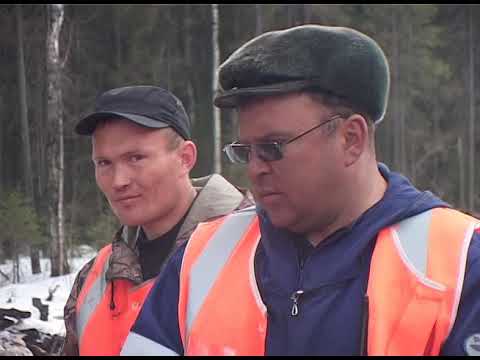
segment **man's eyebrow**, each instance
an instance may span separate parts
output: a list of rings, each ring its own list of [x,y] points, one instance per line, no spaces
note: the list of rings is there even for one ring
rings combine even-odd
[[[105,159],[105,158],[104,156],[96,155],[98,156],[93,156],[92,155],[91,160],[95,161],[101,159]]]
[[[121,157],[123,157],[143,153],[147,152],[145,150],[135,149],[131,149],[133,150],[129,150],[119,155]]]
[[[273,130],[272,132],[265,134],[260,137],[255,137],[252,142],[260,143],[261,142],[270,142],[276,140],[289,138],[290,137],[294,135],[290,133],[290,132],[278,130]],[[240,138],[238,142],[243,142]]]
[[[114,155],[115,158],[120,158],[132,155],[140,154],[144,154],[148,151],[144,149],[139,148],[141,147],[137,147],[125,151],[119,154]],[[92,160],[101,159],[109,159],[111,158],[100,154],[101,155],[92,156]]]

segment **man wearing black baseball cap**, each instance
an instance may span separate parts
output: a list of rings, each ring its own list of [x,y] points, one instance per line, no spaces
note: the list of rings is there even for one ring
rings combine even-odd
[[[81,269],[74,284],[65,308],[66,339],[63,349],[63,355],[117,355],[153,283],[153,278],[159,273],[163,263],[173,249],[186,241],[198,223],[229,213],[233,210],[250,204],[250,200],[238,189],[217,174],[199,179],[190,179],[189,174],[196,161],[196,145],[192,142],[190,120],[180,100],[168,90],[153,86],[131,86],[108,90],[97,99],[94,112],[80,120],[74,129],[78,134],[92,136],[92,159],[95,165],[96,181],[122,225],[115,235],[113,243],[100,250],[99,254]]]

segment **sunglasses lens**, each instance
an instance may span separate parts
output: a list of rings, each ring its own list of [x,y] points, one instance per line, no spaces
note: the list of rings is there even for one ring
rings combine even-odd
[[[274,143],[246,144],[233,143],[225,146],[224,151],[229,159],[232,163],[243,164],[247,164],[250,159],[252,146],[254,153],[259,158],[264,161],[271,161],[280,160],[282,157],[281,147],[279,143]]]
[[[236,144],[228,144],[224,149],[225,152],[230,161],[233,163],[245,164],[248,163],[249,158],[250,154],[250,146],[248,145]]]
[[[282,158],[282,154],[279,143],[265,143],[263,144],[257,144],[255,145],[257,153],[257,156],[264,161],[272,161],[279,160]]]

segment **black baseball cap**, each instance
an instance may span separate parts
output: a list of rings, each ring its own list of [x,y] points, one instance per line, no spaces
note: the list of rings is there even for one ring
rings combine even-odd
[[[120,117],[134,122],[140,125],[151,128],[159,128],[172,127],[183,138],[187,140],[191,138],[191,125],[190,120],[181,101],[173,94],[167,90],[159,87],[142,85],[140,86],[131,86],[112,89],[104,93],[97,99],[94,112],[83,118],[78,122],[75,128],[76,133],[83,135],[92,135],[97,125],[99,120],[114,117]]]

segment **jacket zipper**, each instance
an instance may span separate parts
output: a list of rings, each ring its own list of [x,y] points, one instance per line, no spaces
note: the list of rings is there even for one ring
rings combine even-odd
[[[299,251],[299,266],[300,270],[298,283],[299,285],[297,290],[293,292],[293,293],[290,298],[293,302],[291,310],[291,316],[297,316],[299,312],[299,305],[300,297],[304,294],[304,290],[302,289],[303,283],[303,271],[305,262],[305,258],[303,249],[301,248]]]
[[[299,311],[298,303],[300,296],[305,292],[302,290],[297,290],[292,294],[291,299],[292,301],[293,299],[293,303],[291,311],[291,315],[293,316],[297,316]]]

